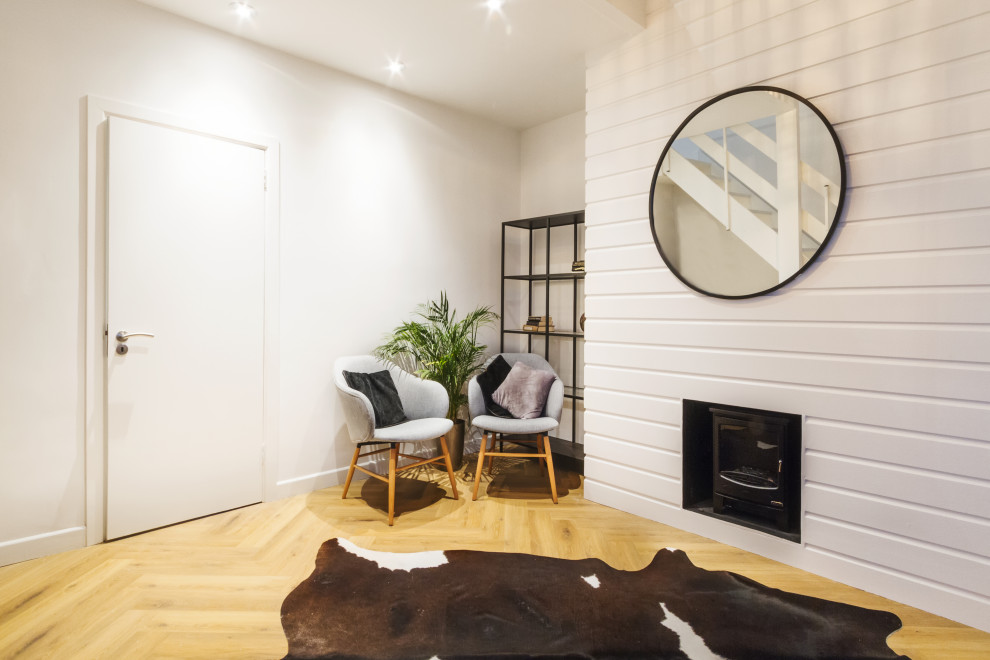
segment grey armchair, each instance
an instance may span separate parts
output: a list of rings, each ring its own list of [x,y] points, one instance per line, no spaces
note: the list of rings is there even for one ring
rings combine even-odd
[[[547,434],[559,425],[563,404],[563,384],[558,376],[551,386],[543,412],[541,417],[530,419],[505,418],[492,415],[486,410],[480,386],[475,376],[468,384],[469,408],[473,426],[481,429],[483,433],[472,496],[472,500],[476,500],[485,459],[491,461],[493,457],[535,457],[546,461],[553,503],[558,503],[552,455]],[[513,435],[517,434],[536,435],[535,439],[513,437],[510,442],[517,444],[535,443],[536,453],[494,451],[497,435]],[[520,361],[535,369],[556,373],[542,356],[530,353],[501,353],[503,357],[510,366]],[[486,368],[496,356],[492,356],[485,364]]]
[[[447,393],[439,383],[421,379],[388,362],[382,362],[371,356],[351,356],[338,358],[334,364],[334,381],[341,400],[351,440],[357,445],[345,481],[342,498],[346,497],[355,470],[359,470],[372,477],[388,483],[388,525],[394,525],[395,474],[429,463],[444,461],[450,481],[454,499],[459,497],[445,436],[453,426],[453,422],[445,417],[449,406]],[[342,372],[374,373],[385,369],[390,372],[400,398],[407,421],[391,426],[376,429],[374,412],[369,398],[348,385]],[[399,445],[421,443],[440,438],[441,455],[433,458],[422,459],[418,456],[399,453]],[[378,454],[389,451],[389,470],[386,478],[357,464],[359,459]],[[417,459],[413,464],[397,467],[399,457]],[[362,448],[375,445],[389,445],[383,448],[361,453]]]

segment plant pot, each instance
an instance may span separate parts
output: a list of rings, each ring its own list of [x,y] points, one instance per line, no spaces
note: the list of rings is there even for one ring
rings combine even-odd
[[[455,471],[460,469],[463,462],[463,458],[465,431],[465,424],[464,420],[459,419],[454,421],[454,426],[446,435],[446,442],[452,466]]]

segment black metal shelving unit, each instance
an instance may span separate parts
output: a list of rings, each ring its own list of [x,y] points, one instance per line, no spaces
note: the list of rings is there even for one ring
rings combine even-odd
[[[551,228],[572,226],[573,261],[583,260],[583,250],[579,256],[579,232],[584,224],[584,210],[572,212],[507,221],[502,223],[501,246],[501,291],[500,352],[504,352],[506,335],[527,335],[527,352],[533,352],[533,337],[543,337],[544,358],[549,361],[551,340],[571,340],[572,383],[565,380],[564,397],[571,400],[571,438],[567,439],[551,436],[550,441],[555,461],[583,473],[584,446],[577,436],[577,401],[584,401],[583,388],[576,387],[578,368],[578,342],[583,340],[584,335],[579,326],[579,311],[578,282],[584,279],[584,271],[550,273],[551,255]],[[550,317],[550,301],[551,283],[571,282],[572,307],[571,330],[562,330],[537,332],[505,327],[506,297],[506,281],[526,281],[527,316],[535,315],[534,284],[543,283],[545,293],[541,315]],[[506,238],[508,229],[520,229],[527,232],[529,254],[527,272],[523,274],[506,274]],[[538,231],[546,231],[544,272],[534,273],[534,247],[533,234]]]

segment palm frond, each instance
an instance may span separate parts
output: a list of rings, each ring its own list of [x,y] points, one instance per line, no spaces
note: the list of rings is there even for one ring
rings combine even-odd
[[[391,361],[402,368],[423,378],[439,382],[448,393],[450,403],[448,418],[456,419],[457,411],[468,402],[464,389],[469,379],[482,368],[486,346],[478,344],[477,337],[481,328],[494,323],[499,317],[489,306],[479,306],[460,320],[456,320],[456,310],[451,309],[446,293],[442,291],[439,299],[418,306],[414,313],[420,320],[403,322],[392,331],[374,352],[377,357]]]

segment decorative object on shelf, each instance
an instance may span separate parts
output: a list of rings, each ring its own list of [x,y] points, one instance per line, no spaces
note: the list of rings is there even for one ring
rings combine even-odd
[[[676,277],[693,290],[718,298],[747,298],[779,289],[805,271],[823,251],[836,228],[843,206],[847,179],[843,152],[836,133],[822,113],[805,99],[779,87],[756,86],[737,89],[711,99],[689,115],[666,144],[655,169],[649,200],[652,235],[663,260]]]
[[[480,371],[484,363],[486,346],[478,343],[478,332],[483,327],[491,325],[500,317],[487,306],[479,306],[460,320],[456,320],[456,310],[451,309],[445,292],[441,292],[439,301],[432,301],[420,306],[415,313],[421,320],[403,322],[388,335],[385,342],[373,351],[376,357],[390,361],[422,378],[439,382],[447,392],[449,399],[448,419],[454,421],[454,427],[448,436],[448,445],[454,469],[459,469],[462,461],[465,423],[458,415],[459,410],[468,403],[464,387],[471,377]]]
[[[586,315],[587,314],[583,313],[582,314],[579,321],[580,328],[583,333],[585,329],[585,327]]]
[[[572,263],[571,270],[573,272],[585,272],[585,264],[584,260],[576,260]]]
[[[554,332],[555,328],[552,317],[546,316],[529,316],[527,323],[523,326],[523,330],[530,332]]]

